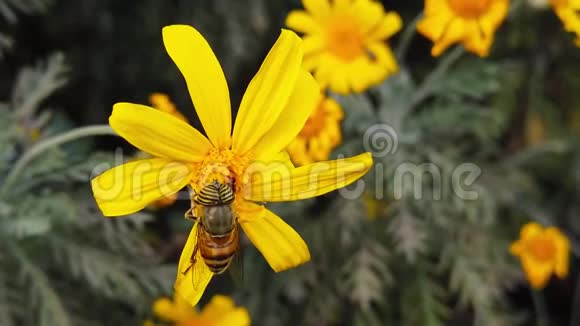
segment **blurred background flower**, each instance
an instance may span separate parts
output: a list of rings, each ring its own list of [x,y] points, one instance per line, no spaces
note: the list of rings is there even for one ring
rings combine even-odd
[[[242,307],[236,307],[234,301],[229,297],[222,295],[214,295],[208,303],[198,313],[189,303],[177,300],[172,301],[170,298],[160,298],[155,301],[152,308],[155,316],[163,322],[169,322],[173,325],[178,326],[250,326],[250,317],[247,310]],[[154,321],[146,321],[144,326],[155,325]]]
[[[565,235],[561,233],[558,229],[553,227],[545,229],[537,223],[532,222],[523,226],[520,234],[520,238],[511,245],[510,252],[514,255],[520,258],[523,267],[528,280],[533,288],[544,288],[553,273],[560,278],[567,278],[569,267],[570,245]]]
[[[313,111],[298,135],[290,144],[287,149],[291,159],[297,165],[305,165],[313,162],[329,160],[331,151],[339,145],[341,141],[341,122],[343,118],[343,112],[339,104],[333,99],[329,97],[321,97],[316,107]]]
[[[431,52],[433,56],[439,56],[451,45],[455,43],[462,43],[466,49],[483,57],[488,55],[494,39],[494,34],[507,15],[510,0],[490,0],[476,1],[454,0],[425,0],[425,16],[417,25],[418,31],[433,41],[434,45]]]
[[[400,16],[394,12],[386,12],[380,2],[372,0],[328,2],[330,1],[307,0],[303,2],[305,10],[297,10],[290,12],[286,20],[287,27],[304,34],[305,68],[312,72],[323,90],[328,86],[334,93],[347,94],[353,92],[361,92],[381,82],[389,75],[397,71],[397,62],[389,46],[385,42],[401,29],[402,23]]]

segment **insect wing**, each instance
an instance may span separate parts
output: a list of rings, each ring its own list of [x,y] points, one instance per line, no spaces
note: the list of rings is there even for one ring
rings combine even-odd
[[[191,278],[192,285],[194,290],[197,291],[204,289],[206,287],[213,275],[213,273],[205,263],[202,258],[199,250],[198,249],[192,262],[192,267],[190,268]]]
[[[232,261],[229,267],[228,266],[228,271],[231,276],[234,283],[238,288],[244,288],[244,268],[243,251],[239,248]]]
[[[175,294],[190,304],[196,305],[213,275],[209,269],[205,264],[198,249],[198,243],[200,227],[199,223],[195,223],[191,231],[187,242],[182,253],[179,263],[177,277],[175,284]]]

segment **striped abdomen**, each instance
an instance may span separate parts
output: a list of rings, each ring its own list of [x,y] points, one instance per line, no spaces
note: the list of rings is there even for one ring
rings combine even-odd
[[[239,247],[239,234],[238,227],[234,227],[230,232],[222,235],[212,235],[206,231],[203,227],[200,227],[198,233],[198,246],[202,257],[205,263],[214,274],[221,274],[226,270],[230,264]]]

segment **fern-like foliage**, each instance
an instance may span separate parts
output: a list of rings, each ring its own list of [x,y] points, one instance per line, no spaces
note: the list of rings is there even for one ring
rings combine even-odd
[[[42,102],[55,91],[65,85],[67,68],[62,55],[58,54],[35,66],[24,68],[17,78],[10,101],[1,104],[0,113],[3,126],[0,131],[3,157],[0,161],[0,186],[3,190],[0,200],[0,297],[0,325],[81,325],[87,317],[106,311],[108,324],[124,324],[131,319],[137,324],[139,316],[145,312],[152,297],[167,290],[174,268],[164,267],[144,239],[145,226],[151,216],[140,214],[127,219],[110,220],[103,218],[93,202],[88,181],[96,165],[113,161],[111,154],[79,155],[78,149],[54,148],[41,154],[18,173],[17,180],[7,188],[5,183],[22,157],[50,135],[50,119],[38,120]]]

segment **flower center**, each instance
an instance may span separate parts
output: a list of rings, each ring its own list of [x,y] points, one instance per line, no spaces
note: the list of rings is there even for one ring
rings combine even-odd
[[[457,15],[467,19],[471,19],[478,18],[487,12],[493,0],[448,0],[448,3],[451,8]]]
[[[567,0],[550,0],[552,6],[557,8],[559,7],[563,7],[567,6],[569,1]]]
[[[310,138],[316,136],[323,130],[325,125],[326,115],[325,111],[323,107],[323,101],[321,101],[317,107],[307,120],[303,128],[299,133],[299,137],[306,138]]]
[[[234,184],[236,193],[241,189],[242,184],[241,184],[243,173],[250,162],[250,158],[246,156],[243,157],[239,156],[229,149],[219,151],[213,147],[202,163],[197,167],[197,172],[192,179],[192,185],[195,191],[200,191],[202,187],[215,180],[221,183]]]
[[[339,19],[329,27],[327,38],[329,50],[336,56],[346,61],[352,61],[364,53],[364,47],[362,35],[359,32],[355,24],[348,21],[348,19],[343,18]]]
[[[531,253],[538,261],[546,262],[552,260],[555,255],[556,251],[556,247],[552,239],[546,237],[540,236],[532,240],[528,246]]]

